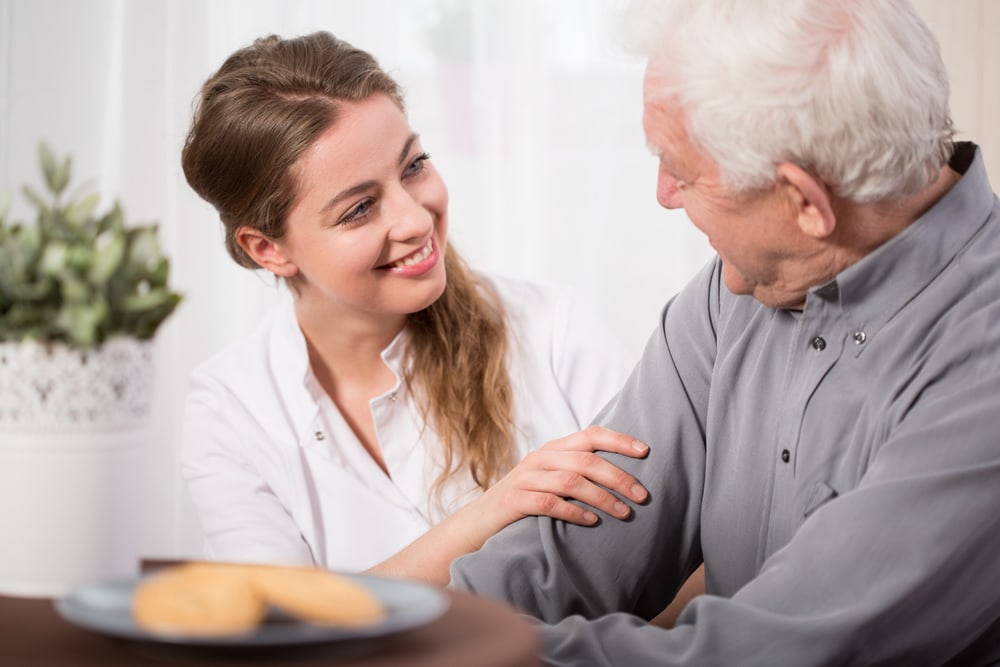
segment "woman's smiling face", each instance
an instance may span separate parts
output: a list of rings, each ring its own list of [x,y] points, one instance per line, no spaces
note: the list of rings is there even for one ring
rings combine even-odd
[[[294,287],[301,307],[327,317],[394,318],[426,308],[440,296],[447,284],[443,257],[446,250],[448,191],[401,110],[387,95],[376,94],[360,102],[338,102],[337,120],[302,156],[293,169],[298,186],[297,197],[287,219],[286,235],[275,243],[275,250],[286,263],[287,273],[281,271]]]

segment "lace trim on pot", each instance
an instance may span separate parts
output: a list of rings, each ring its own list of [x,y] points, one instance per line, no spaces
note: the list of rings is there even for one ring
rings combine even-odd
[[[95,348],[75,348],[60,344],[47,344],[34,342],[0,343],[0,429],[102,426],[125,426],[146,420],[151,411],[152,365],[152,341],[124,338],[110,340]]]

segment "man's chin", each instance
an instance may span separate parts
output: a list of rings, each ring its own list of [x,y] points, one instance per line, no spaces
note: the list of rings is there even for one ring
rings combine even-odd
[[[730,265],[723,263],[722,273],[723,281],[728,290],[734,294],[739,295],[753,295],[755,291],[756,285],[741,274],[733,269]]]

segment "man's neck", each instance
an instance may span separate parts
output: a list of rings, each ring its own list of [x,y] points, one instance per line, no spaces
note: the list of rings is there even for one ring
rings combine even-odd
[[[840,256],[838,272],[858,261],[901,232],[927,212],[960,180],[962,176],[947,166],[943,166],[935,180],[916,194],[901,198],[867,204],[858,204],[841,200],[834,203],[834,207],[843,235],[840,240]]]

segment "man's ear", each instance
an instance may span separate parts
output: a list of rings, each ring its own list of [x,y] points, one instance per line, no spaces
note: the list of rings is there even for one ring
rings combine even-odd
[[[777,168],[778,185],[785,185],[791,203],[796,209],[799,228],[804,233],[815,238],[825,238],[832,234],[836,226],[836,218],[833,210],[830,193],[824,183],[811,173],[792,163],[780,163]]]
[[[262,233],[244,225],[236,231],[236,240],[239,246],[261,267],[280,277],[290,278],[298,272],[298,267],[286,257],[282,246]]]

